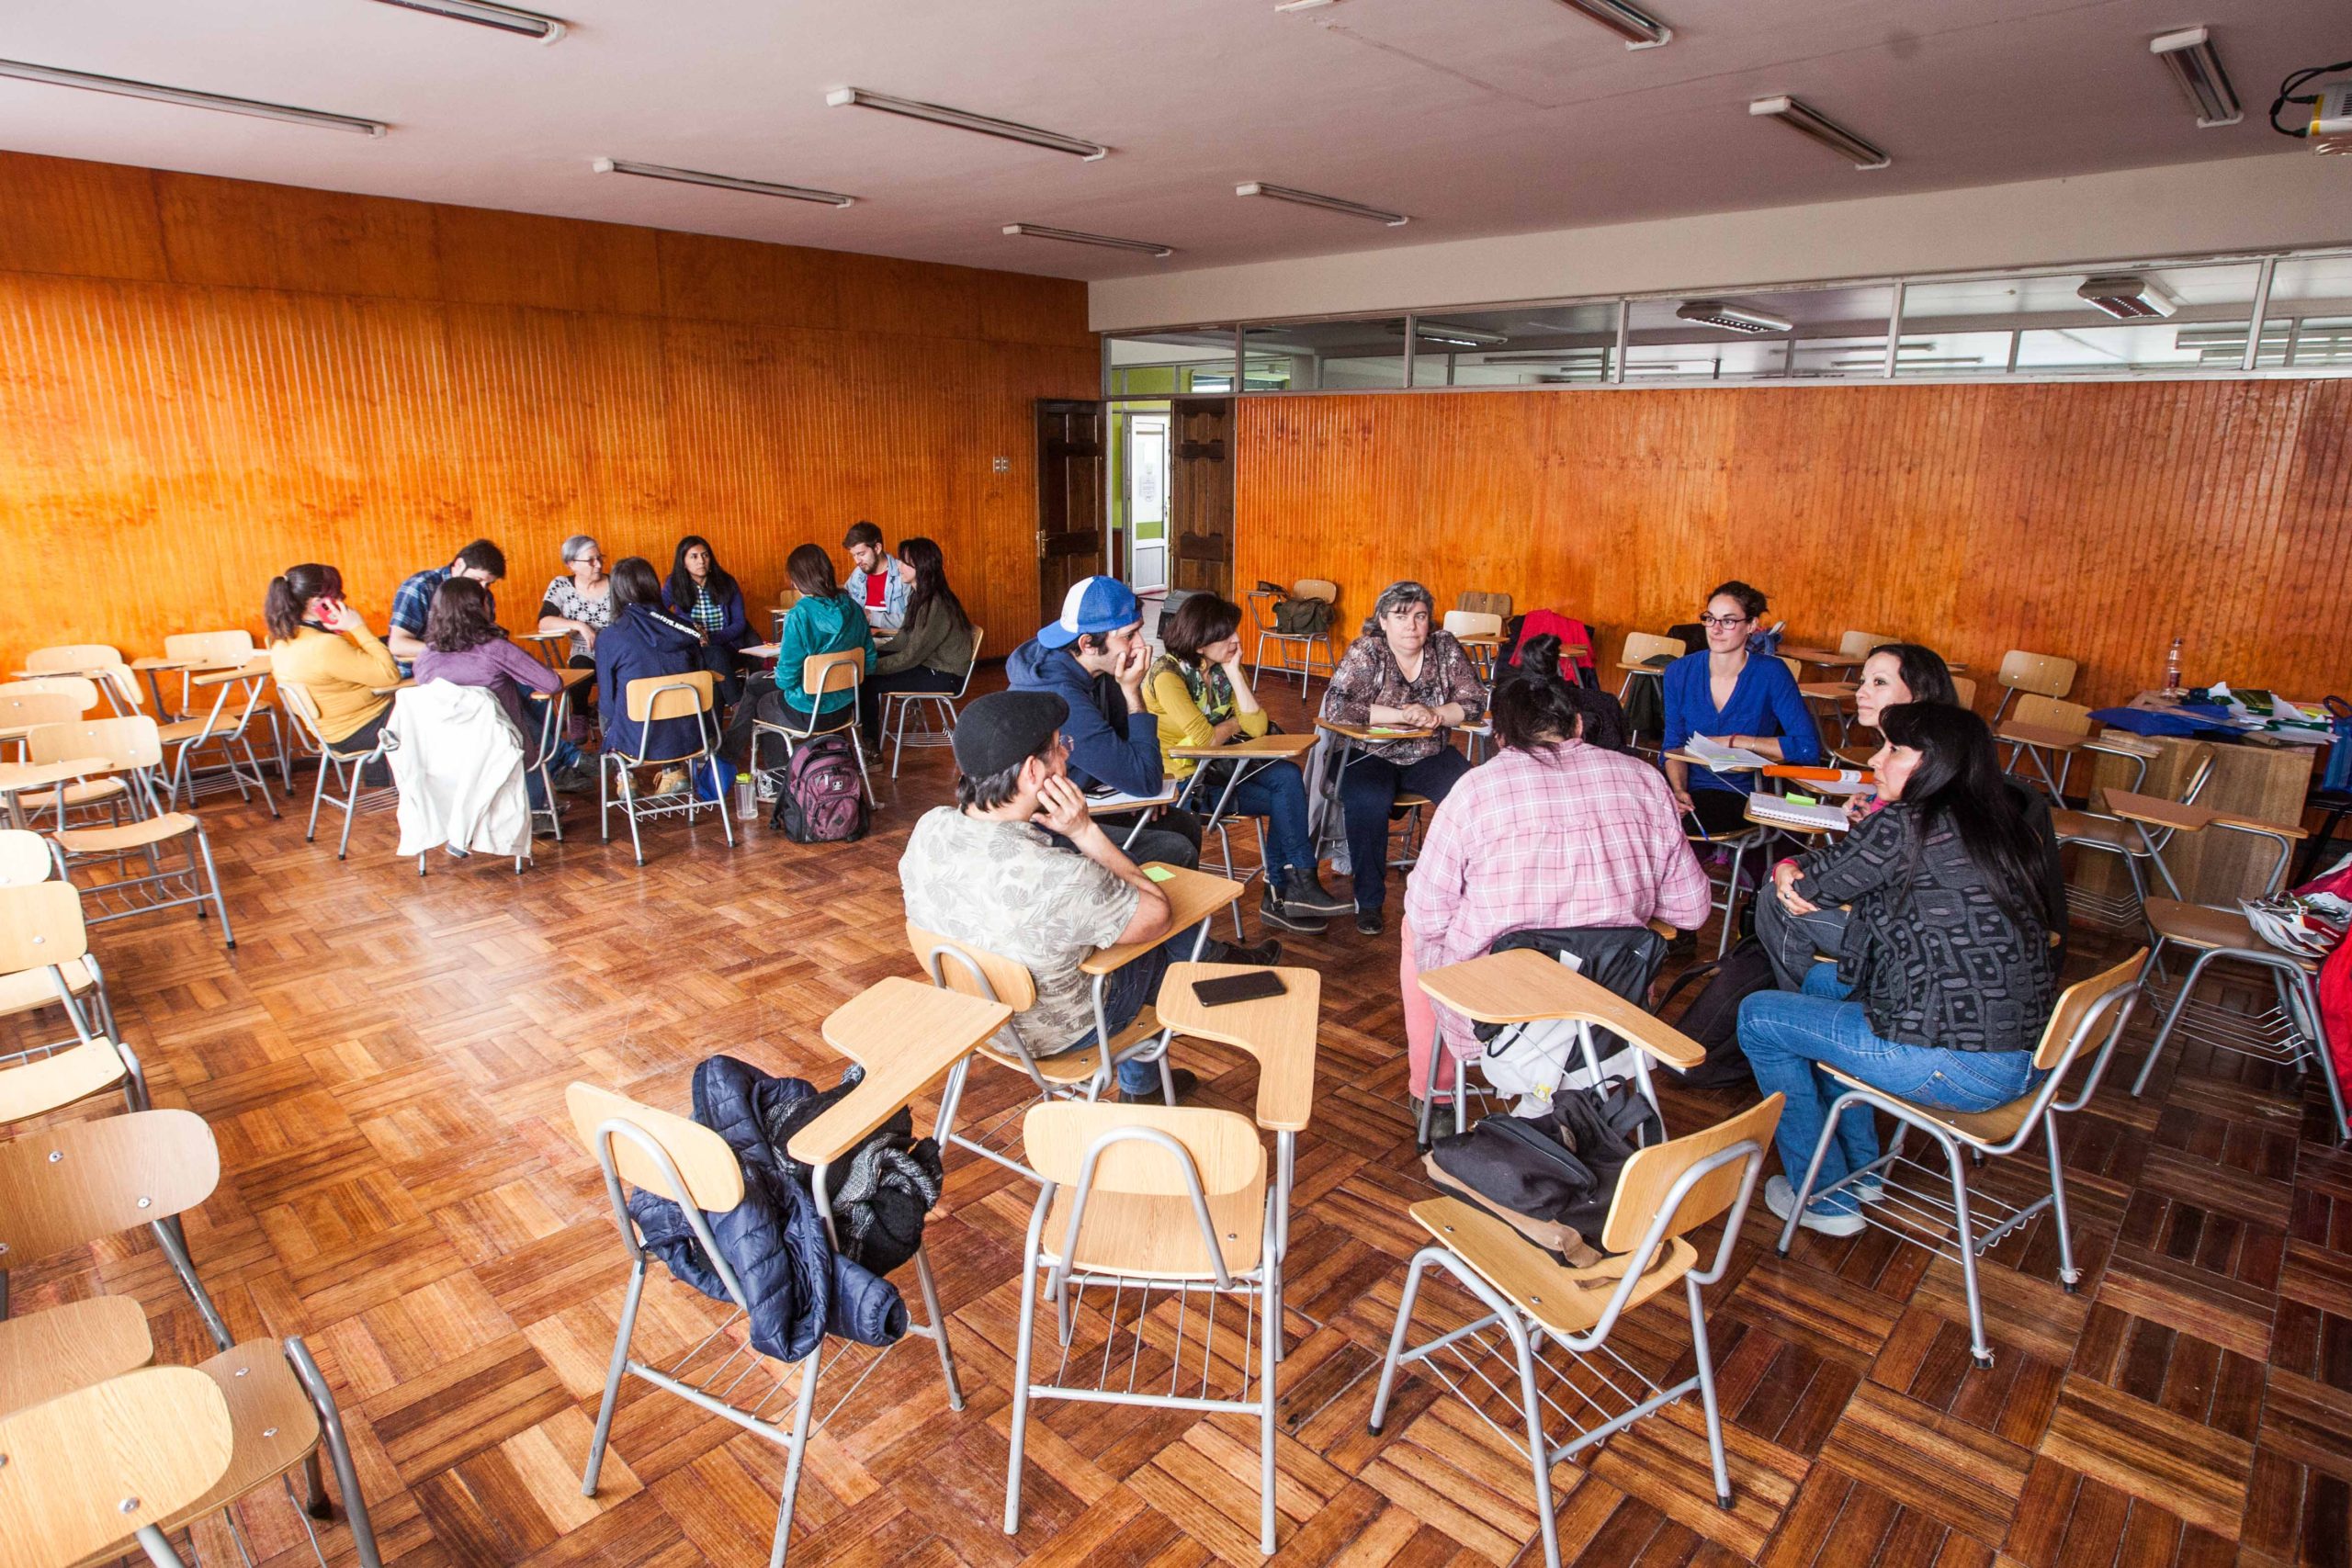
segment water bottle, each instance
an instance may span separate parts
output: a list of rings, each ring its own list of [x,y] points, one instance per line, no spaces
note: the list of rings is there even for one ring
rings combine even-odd
[[[2181,658],[2184,637],[2177,635],[2172,640],[2166,656],[2165,692],[2166,695],[2177,697],[2183,694]]]
[[[738,774],[734,788],[734,809],[738,818],[747,819],[755,817],[757,806],[754,777],[748,772]]]

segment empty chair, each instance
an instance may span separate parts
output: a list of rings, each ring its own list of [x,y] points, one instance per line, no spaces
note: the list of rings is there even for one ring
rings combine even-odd
[[[252,655],[243,664],[201,672],[185,671],[190,687],[212,691],[212,701],[202,716],[181,718],[163,725],[159,735],[165,745],[175,747],[165,787],[165,803],[174,805],[184,788],[194,804],[198,773],[224,772],[243,800],[250,800],[249,787],[257,791],[273,817],[280,814],[253,750],[250,731],[256,716],[266,712],[274,729],[276,715],[262,704],[262,688],[272,673],[272,662],[266,655]],[[198,763],[199,753],[216,752],[218,761]],[[281,774],[290,776],[290,769],[282,766]]]
[[[198,671],[234,669],[252,662],[261,654],[248,630],[229,630],[168,635],[164,639],[164,658],[186,662],[182,671],[184,711],[188,709],[187,688],[191,676]],[[268,725],[284,786],[291,794],[291,759],[285,732],[273,705],[265,698],[254,705],[253,716]]]
[[[1994,678],[2004,690],[1992,719],[1996,725],[2005,715],[2012,699],[2021,694],[2035,694],[2061,699],[2070,693],[2077,670],[2075,661],[2059,657],[2016,650],[2006,652]]]
[[[2036,1088],[2008,1104],[1979,1113],[1951,1111],[1913,1103],[1827,1065],[1817,1068],[1846,1087],[1831,1106],[1777,1247],[1786,1254],[1806,1205],[1815,1197],[1850,1188],[1860,1201],[1853,1207],[1865,1223],[1960,1265],[1968,1306],[1973,1358],[1979,1368],[1990,1368],[1994,1355],[1984,1325],[1977,1258],[2047,1208],[2057,1228],[2061,1283],[2071,1293],[2081,1279],[2073,1256],[2057,1119],[2089,1103],[2140,993],[2143,952],[2064,990],[2055,1004],[2035,1051],[2035,1066],[2046,1075]],[[1816,1192],[1814,1185],[1842,1114],[1868,1115],[1882,1111],[1896,1119],[1895,1134],[1878,1159]],[[2012,1203],[1971,1183],[1972,1159],[2016,1155],[2039,1134],[2044,1146],[2049,1190],[2027,1202]],[[1904,1138],[1912,1130],[1933,1141],[1943,1157],[1935,1165],[1905,1156]],[[2090,1059],[2078,1086],[2065,1093],[2086,1050]]]
[[[1651,682],[1647,689],[1652,704],[1662,705],[1662,677],[1666,662],[1683,657],[1690,650],[1677,637],[1629,631],[1623,643],[1618,667],[1623,673],[1618,699],[1627,708],[1629,741],[1634,742],[1633,749],[1655,753],[1657,746],[1641,747],[1635,736],[1631,702],[1636,682]],[[1653,706],[1654,723],[1663,724],[1659,706]]]
[[[975,625],[971,629],[972,654],[960,684],[953,694],[912,691],[893,691],[880,694],[880,732],[893,739],[891,776],[896,780],[904,746],[910,743],[920,747],[951,747],[958,705],[966,698],[972,674],[978,662],[985,636],[984,629]],[[909,716],[916,717],[919,727],[912,738],[906,733]]]
[[[2021,761],[2030,759],[2051,795],[2052,807],[2063,807],[2073,758],[2073,748],[2020,736],[2019,728],[2028,728],[2072,738],[2089,738],[2094,728],[2089,707],[2038,694],[2027,694],[2018,704],[2006,727],[1996,722],[1996,738],[2010,748],[2005,769],[2015,773]],[[2047,751],[2058,751],[2058,766],[2053,773]],[[2004,692],[2004,703],[2014,692]]]
[[[39,1115],[119,1086],[130,1109],[144,1109],[150,1101],[140,1061],[129,1046],[116,1043],[116,1026],[96,958],[89,953],[79,897],[66,882],[43,880],[0,886],[0,1017],[17,1016],[50,1005],[61,1009],[72,1031],[71,1036],[0,1053],[0,1122]],[[20,840],[32,840],[44,865],[50,862],[50,850],[28,832],[0,831],[0,863],[32,861]]]
[[[1513,599],[1511,593],[1501,592],[1464,591],[1457,596],[1455,610],[1495,615],[1498,621],[1507,621],[1512,614]]]
[[[215,1487],[231,1469],[234,1450],[232,1416],[220,1385],[197,1369],[149,1366],[0,1412],[0,1559],[16,1568],[61,1568],[117,1552],[134,1540],[157,1568],[182,1568],[163,1527],[177,1514]]]
[[[163,809],[163,799],[153,782],[163,761],[158,725],[142,715],[43,728],[28,739],[36,755],[104,758],[108,770],[127,778],[140,818],[116,826],[61,829],[51,834],[70,876],[106,863],[111,869],[104,877],[82,876],[85,920],[93,924],[191,904],[201,920],[208,899],[219,916],[223,944],[234,947],[234,938],[205,829],[195,814]],[[186,859],[183,866],[167,866],[158,851],[175,844]],[[134,854],[147,869],[132,870]]]
[[[123,657],[119,649],[109,645],[56,645],[33,650],[26,655],[23,674],[33,675],[59,673],[90,675],[102,669],[124,666]]]
[[[1410,1215],[1433,1238],[1412,1260],[1369,1419],[1372,1432],[1382,1430],[1399,1367],[1423,1365],[1529,1461],[1547,1568],[1561,1563],[1551,1491],[1553,1467],[1668,1404],[1698,1392],[1718,1506],[1733,1504],[1702,1289],[1724,1277],[1782,1106],[1777,1092],[1744,1113],[1710,1129],[1641,1149],[1624,1165],[1599,1240],[1600,1259],[1580,1268],[1558,1261],[1494,1214],[1458,1200],[1442,1197],[1413,1205]],[[1667,1370],[1647,1342],[1629,1348],[1655,1370],[1645,1370],[1610,1344],[1623,1316],[1681,1283],[1695,1362],[1694,1374],[1668,1386],[1657,1381]],[[1424,1276],[1442,1269],[1485,1310],[1468,1323],[1408,1348],[1408,1337]],[[1706,1268],[1687,1235],[1729,1211]],[[1524,1440],[1487,1414],[1490,1399],[1516,1405]],[[1567,1430],[1555,1438],[1546,1416],[1564,1417]],[[1601,1417],[1587,1426],[1582,1410]]]
[[[1977,688],[1975,680],[1968,676],[1954,675],[1951,677],[1958,705],[1962,708],[1973,710]]]
[[[2112,927],[2143,920],[2147,885],[2143,862],[2151,859],[2171,839],[2175,828],[2150,828],[2143,836],[2141,825],[2111,814],[2061,808],[2051,811],[2052,826],[2058,843],[2120,857],[2131,880],[2132,893],[2128,900],[2104,896],[2069,881],[2065,889],[2070,908]],[[2184,749],[2186,772],[2178,803],[2194,806],[2211,778],[2215,749],[2211,742],[2196,742]]]
[[[281,682],[278,689],[288,710],[318,754],[319,763],[314,783],[313,800],[306,828],[305,842],[314,841],[321,804],[332,799],[345,818],[338,838],[337,859],[345,859],[350,832],[363,789],[363,770],[383,758],[384,747],[380,729],[375,741],[363,750],[348,750],[327,739],[321,728],[321,713],[306,689],[296,683]],[[328,795],[330,783],[342,797]],[[389,784],[378,788],[390,791]]]
[[[1338,584],[1328,580],[1299,579],[1284,596],[1261,587],[1246,596],[1257,640],[1253,660],[1253,675],[1262,678],[1266,646],[1271,640],[1275,646],[1278,673],[1286,674],[1295,668],[1301,676],[1301,693],[1304,699],[1319,654],[1326,677],[1335,671],[1340,651],[1338,621]],[[1278,620],[1276,604],[1280,599],[1320,601],[1330,608],[1323,631],[1314,632],[1283,629]],[[1294,668],[1290,655],[1295,648],[1300,660]]]
[[[677,673],[632,679],[626,689],[627,716],[635,725],[644,751],[669,751],[655,726],[665,720],[690,720],[696,743],[674,755],[635,756],[615,747],[601,752],[599,768],[600,827],[603,838],[610,840],[609,815],[616,807],[626,816],[637,863],[643,864],[639,819],[683,814],[690,823],[702,808],[715,810],[729,845],[733,842],[729,803],[723,799],[701,799],[695,781],[711,776],[719,737],[714,708],[715,675],[706,669]],[[656,766],[680,766],[687,771],[687,787],[669,795],[639,795],[633,782],[636,768]]]
[[[1462,642],[1483,679],[1492,681],[1502,637],[1503,617],[1491,613],[1457,609],[1444,613],[1442,628]]]
[[[83,717],[96,700],[96,682],[83,676],[41,676],[0,684],[0,740],[11,743],[20,750],[24,735],[28,728],[49,724],[70,722]]]
[[[1838,647],[1840,654],[1858,662],[1863,660],[1877,648],[1900,642],[1904,639],[1871,632],[1849,630],[1842,635]]]

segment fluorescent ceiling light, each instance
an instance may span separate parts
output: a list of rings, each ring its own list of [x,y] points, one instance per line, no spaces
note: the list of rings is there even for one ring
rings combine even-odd
[[[534,39],[549,45],[566,37],[566,24],[557,18],[481,0],[378,0],[381,3]]]
[[[615,174],[699,186],[842,208],[854,205],[855,197],[845,194],[699,171],[599,157],[592,160],[592,168],[597,173]]]
[[[1285,13],[1304,11],[1326,7],[1336,3],[1336,0],[1281,0],[1273,6],[1274,11]]]
[[[1163,259],[1174,254],[1173,248],[1153,243],[1028,223],[1016,222],[1004,225],[1001,231],[1006,235],[1035,238],[1114,249],[1146,254]]]
[[[200,108],[381,138],[388,132],[388,124],[375,120],[1,59],[0,77],[119,95],[188,107]]]
[[[2158,36],[2151,40],[2149,50],[2162,60],[2196,110],[2199,128],[2214,128],[2238,124],[2244,117],[2239,100],[2206,28],[2200,26]]]
[[[1791,321],[1761,311],[1732,305],[1718,300],[1693,300],[1681,303],[1675,312],[1679,319],[1748,335],[1787,332],[1793,326]]]
[[[1620,0],[1558,0],[1558,3],[1589,17],[1624,39],[1628,51],[1658,47],[1671,40],[1673,34],[1671,28],[1635,6]]]
[[[1790,96],[1784,95],[1750,101],[1750,115],[1776,118],[1787,126],[1850,160],[1858,170],[1873,170],[1887,167],[1892,159],[1886,152]]]
[[[1109,154],[1110,147],[1046,130],[946,107],[892,96],[854,87],[842,87],[827,93],[828,106],[865,107],[1080,156],[1088,161],[1099,161]]]
[[[1413,334],[1419,340],[1458,348],[1476,348],[1506,344],[1511,340],[1505,334],[1434,321],[1416,321]],[[1399,338],[1405,334],[1402,322],[1387,329]]]
[[[2156,282],[2138,276],[2123,275],[2091,277],[2077,288],[2077,296],[2108,315],[2124,321],[2164,319],[2175,313],[2179,303],[2177,298]]]
[[[1411,220],[1407,216],[1336,197],[1281,186],[1253,181],[1236,186],[1236,195],[1244,197],[1261,197],[1316,208],[1378,221],[1392,227],[1404,225]]]

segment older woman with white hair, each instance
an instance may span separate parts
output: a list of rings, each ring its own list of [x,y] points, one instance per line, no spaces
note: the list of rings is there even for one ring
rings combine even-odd
[[[1362,742],[1341,775],[1340,790],[1353,876],[1357,930],[1370,936],[1383,931],[1388,825],[1397,795],[1413,792],[1439,803],[1471,765],[1442,732],[1482,716],[1487,697],[1465,650],[1451,634],[1432,626],[1434,602],[1426,586],[1404,580],[1386,587],[1330,680],[1319,716],[1325,722],[1431,732]]]
[[[566,571],[550,581],[540,606],[538,630],[543,633],[569,633],[571,665],[593,666],[596,636],[613,625],[616,609],[600,543],[591,536],[572,536],[564,542],[561,554]]]

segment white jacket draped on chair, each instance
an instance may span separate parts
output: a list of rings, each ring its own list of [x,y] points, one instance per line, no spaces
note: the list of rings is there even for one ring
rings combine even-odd
[[[528,855],[531,823],[524,778],[522,737],[488,689],[435,681],[399,690],[385,731],[388,756],[399,790],[400,855],[413,855],[437,845],[503,856]]]

